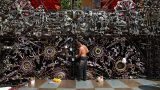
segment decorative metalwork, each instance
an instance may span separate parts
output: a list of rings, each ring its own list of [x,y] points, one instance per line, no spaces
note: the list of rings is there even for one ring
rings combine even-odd
[[[32,61],[33,60],[25,60],[23,61],[22,61],[20,65],[22,66],[20,66],[22,71],[22,72],[29,73],[34,71],[34,67],[35,67]]]
[[[149,74],[154,76],[159,74],[158,60],[156,57],[155,61],[151,60],[154,55],[158,57],[159,53],[159,36],[158,38],[159,30],[159,21],[158,17],[160,13],[158,1],[156,0],[152,3],[150,0],[144,1],[144,7],[135,8],[140,5],[130,0],[125,0],[119,1],[113,12],[102,11],[98,10],[91,10],[88,12],[81,10],[69,10],[53,12],[46,12],[44,7],[40,7],[36,10],[31,6],[29,1],[23,0],[10,1],[2,0],[0,2],[0,56],[2,57],[0,67],[1,72],[0,75],[0,82],[7,82],[11,78],[15,79],[22,78],[26,78],[31,77],[28,75],[35,75],[35,77],[42,78],[48,77],[51,78],[56,77],[64,79],[73,79],[74,75],[71,75],[72,70],[71,67],[73,68],[76,61],[75,55],[78,49],[75,43],[77,39],[83,42],[89,49],[89,58],[87,64],[88,69],[87,74],[88,79],[94,79],[98,76],[102,76],[102,75],[106,78],[138,78],[144,75],[148,75],[146,69],[151,68],[152,70]],[[153,62],[156,62],[155,68],[154,66]]]
[[[120,60],[116,62],[115,67],[118,72],[122,72],[126,70],[126,66],[127,67],[125,63],[124,63]]]
[[[52,46],[47,46],[46,48],[45,46],[44,55],[44,56],[50,58],[54,58],[56,54],[56,49]]]
[[[102,57],[104,53],[103,47],[97,46],[95,46],[91,51],[91,55],[95,57]]]

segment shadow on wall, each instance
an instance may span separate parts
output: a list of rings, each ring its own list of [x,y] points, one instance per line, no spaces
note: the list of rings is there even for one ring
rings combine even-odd
[[[138,87],[142,90],[160,90],[160,84],[155,84],[157,85],[142,85]]]

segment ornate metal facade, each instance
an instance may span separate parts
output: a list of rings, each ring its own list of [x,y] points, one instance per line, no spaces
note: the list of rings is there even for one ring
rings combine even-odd
[[[88,79],[93,79],[102,74],[106,78],[143,78],[147,76],[152,77],[150,76],[157,75],[157,78],[159,78],[159,54],[160,48],[159,50],[160,42],[159,35],[160,21],[158,17],[160,16],[158,0],[152,2],[148,0],[143,2],[145,4],[139,3],[135,3],[131,0],[125,0],[119,1],[115,8],[115,12],[110,12],[98,10],[93,10],[86,12],[79,10],[69,10],[53,12],[49,11],[48,12],[42,7],[40,7],[35,10],[31,5],[29,1],[23,0],[1,0],[0,3],[0,44],[0,53],[1,57],[0,62],[0,84],[21,79],[27,79],[31,77],[44,78],[49,78],[58,77],[64,79],[74,79],[76,75],[76,60],[75,56],[77,52],[75,41],[79,40],[88,46],[90,51],[89,55],[87,77],[88,75]],[[152,64],[156,64],[155,66]]]

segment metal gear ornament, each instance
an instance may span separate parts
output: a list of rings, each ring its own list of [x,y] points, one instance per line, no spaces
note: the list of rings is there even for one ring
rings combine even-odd
[[[119,72],[124,72],[126,69],[127,65],[120,60],[116,62],[115,65],[115,69]]]
[[[60,67],[54,68],[54,70],[52,74],[54,75],[51,75],[51,76],[62,79],[67,79],[70,74],[69,75],[68,69],[64,68],[66,67],[61,66],[61,69]]]
[[[91,55],[94,57],[102,57],[104,53],[104,51],[103,47],[99,46],[95,46],[91,51]]]
[[[20,69],[21,69],[23,73],[30,73],[34,71],[34,68],[35,66],[31,58],[31,61],[29,58],[25,58],[27,59],[22,60],[20,65]]]
[[[44,52],[44,56],[48,58],[54,58],[56,54],[56,48],[52,46],[47,46],[46,48],[45,46]]]

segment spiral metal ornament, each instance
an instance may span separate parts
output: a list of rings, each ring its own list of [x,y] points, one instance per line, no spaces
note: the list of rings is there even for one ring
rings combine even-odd
[[[29,73],[33,71],[34,69],[34,65],[32,61],[27,59],[21,62],[21,64],[20,69],[21,67],[22,72],[27,73]]]
[[[56,48],[52,46],[49,46],[45,47],[44,53],[45,57],[51,58],[55,58],[54,57],[56,53]]]
[[[57,78],[64,79],[68,78],[67,77],[67,72],[66,74],[67,71],[62,68],[55,68],[53,72],[54,75],[53,76]]]
[[[66,73],[62,71],[58,72],[54,75],[54,77],[62,79],[66,78]]]
[[[104,53],[104,51],[103,47],[97,46],[95,46],[91,51],[91,55],[95,57],[102,57]]]

